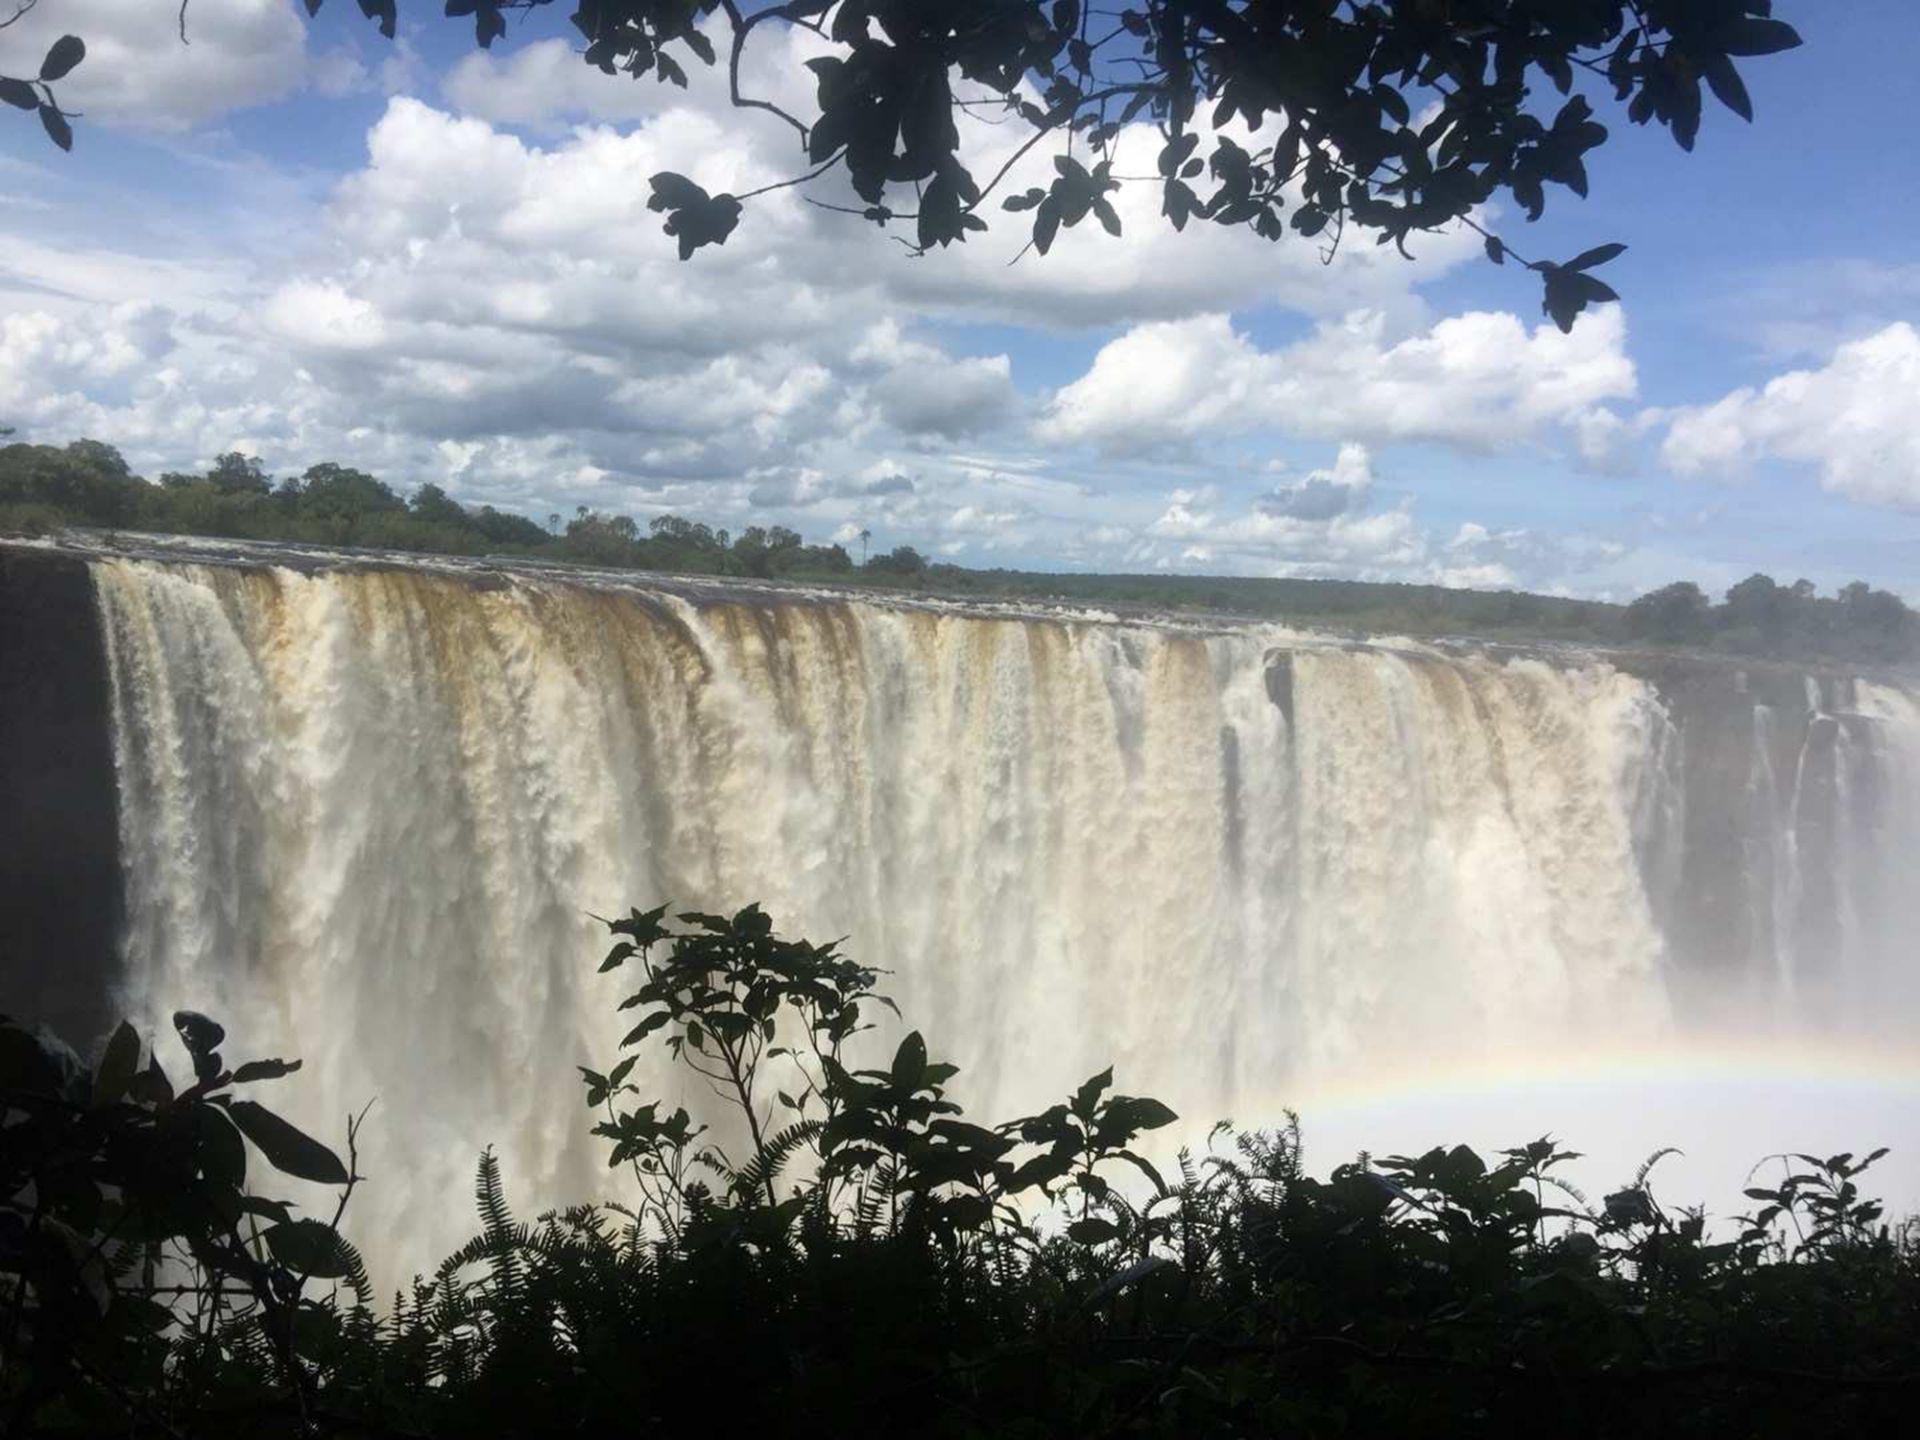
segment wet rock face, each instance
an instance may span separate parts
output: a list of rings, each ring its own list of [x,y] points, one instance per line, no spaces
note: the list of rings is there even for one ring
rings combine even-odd
[[[88,566],[80,559],[0,546],[0,1011],[45,1023],[83,1049],[109,1022],[121,927],[122,887],[118,852],[116,785],[109,728],[108,681]]]
[[[1266,657],[1265,682],[1269,697],[1282,714],[1289,726],[1293,724],[1294,715],[1293,694],[1293,667],[1291,655],[1284,651],[1275,650]]]
[[[1909,799],[1919,769],[1908,680],[1876,681],[1839,670],[1705,655],[1486,647],[1487,656],[1575,667],[1597,661],[1644,685],[1654,711],[1622,760],[1639,882],[1661,940],[1665,986],[1678,1018],[1735,1030],[1787,1020],[1816,1028],[1879,1007],[1918,986],[1905,937],[1920,932],[1920,897],[1902,873],[1917,833]],[[1277,648],[1265,657],[1266,695],[1292,727],[1298,694],[1299,655]]]
[[[1884,925],[1892,857],[1887,836],[1891,749],[1884,721],[1862,712],[1858,684],[1850,677],[1785,667],[1671,659],[1646,667],[1671,720],[1670,755],[1665,762],[1666,814],[1651,817],[1638,838],[1648,893],[1676,964],[1670,978],[1682,1007],[1767,998],[1805,1008],[1813,1018],[1840,1001],[1852,978],[1845,971],[1864,951],[1888,943]]]

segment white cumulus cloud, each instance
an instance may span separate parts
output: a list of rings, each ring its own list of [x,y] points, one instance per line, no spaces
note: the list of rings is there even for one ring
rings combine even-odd
[[[1530,330],[1512,314],[1476,312],[1445,319],[1402,339],[1392,339],[1379,312],[1356,312],[1283,349],[1262,350],[1218,314],[1140,325],[1103,347],[1088,372],[1056,393],[1038,427],[1047,439],[1120,451],[1264,429],[1314,439],[1358,438],[1372,444],[1426,440],[1478,451],[1506,448],[1560,426],[1587,427],[1606,402],[1631,398],[1637,385],[1618,305],[1592,311],[1568,335],[1545,323]]]
[[[1758,389],[1740,388],[1712,404],[1673,413],[1661,453],[1670,468],[1683,475],[1732,474],[1768,458],[1816,466],[1825,488],[1866,504],[1920,510],[1920,329],[1900,321],[1866,337],[1839,345],[1823,368],[1788,371]]]

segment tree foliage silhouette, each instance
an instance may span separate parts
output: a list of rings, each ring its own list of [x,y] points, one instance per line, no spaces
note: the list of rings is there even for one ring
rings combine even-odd
[[[61,107],[53,87],[73,72],[86,58],[86,46],[79,37],[67,35],[55,40],[31,74],[13,75],[0,67],[0,101],[7,105],[36,115],[49,139],[63,151],[70,151],[73,145],[72,116]],[[38,0],[15,0],[11,13],[0,19],[0,37],[37,8]]]
[[[1110,197],[1125,184],[1156,187],[1162,217],[1178,231],[1196,221],[1318,243],[1328,259],[1353,234],[1406,251],[1411,237],[1462,223],[1482,232],[1492,261],[1516,260],[1541,278],[1545,311],[1564,330],[1586,306],[1618,297],[1594,272],[1626,247],[1602,243],[1564,261],[1528,258],[1482,224],[1483,207],[1504,197],[1531,221],[1543,214],[1550,186],[1586,196],[1589,157],[1610,136],[1588,89],[1634,124],[1659,124],[1687,151],[1696,144],[1706,95],[1748,121],[1754,107],[1736,62],[1795,48],[1800,36],[1762,0],[1135,0],[1110,8],[1059,0],[577,0],[571,16],[588,66],[685,87],[688,63],[724,67],[733,106],[777,117],[794,135],[794,174],[751,193],[710,192],[694,177],[663,171],[651,177],[652,200],[683,259],[734,234],[748,202],[770,190],[842,178],[856,203],[818,201],[892,230],[917,255],[963,241],[1009,213],[1025,216],[1030,248],[1045,255],[1062,231],[1092,221],[1116,236],[1123,225]],[[812,104],[798,112],[750,91],[742,68],[754,40],[798,27],[813,35]],[[0,80],[0,99],[37,112],[57,144],[72,138],[50,88],[85,54],[77,40],[61,40],[34,80]],[[552,0],[447,0],[446,16],[470,21],[481,48],[506,34],[506,12],[539,8]],[[999,163],[984,162],[963,142],[962,115],[995,120],[1023,138]],[[1154,174],[1128,174],[1117,143],[1136,126],[1151,127]],[[1033,151],[1053,156],[1047,183],[1005,193],[1015,163]],[[396,33],[397,0],[358,0],[386,37]]]

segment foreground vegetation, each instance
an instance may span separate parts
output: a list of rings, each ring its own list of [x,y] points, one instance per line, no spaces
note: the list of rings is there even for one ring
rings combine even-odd
[[[1920,658],[1920,618],[1897,596],[1855,581],[1829,599],[1803,579],[1785,587],[1760,574],[1737,584],[1717,606],[1691,582],[1666,586],[1626,606],[1509,591],[1491,592],[1380,582],[1203,576],[1042,574],[931,563],[910,545],[856,561],[840,544],[810,544],[786,526],[749,527],[739,535],[679,516],[657,515],[644,528],[630,516],[579,509],[570,520],[551,514],[546,525],[490,506],[465,507],[432,483],[405,498],[372,474],[327,462],[277,481],[253,458],[228,453],[205,474],[166,473],[155,484],[135,475],[113,446],[85,439],[65,446],[0,445],[0,533],[41,533],[72,525],[198,536],[472,556],[486,555],[698,575],[729,575],[936,592],[959,598],[1046,600],[1165,614],[1208,614],[1338,625],[1361,631],[1676,647],[1805,662],[1900,664]]]
[[[1835,1434],[1908,1416],[1920,1387],[1920,1248],[1859,1194],[1856,1180],[1876,1156],[1797,1157],[1777,1188],[1748,1190],[1756,1210],[1725,1236],[1656,1203],[1642,1174],[1595,1206],[1555,1178],[1568,1153],[1546,1138],[1485,1160],[1464,1146],[1342,1165],[1323,1181],[1303,1172],[1297,1131],[1216,1131],[1209,1148],[1162,1171],[1139,1152],[1139,1137],[1176,1119],[1160,1102],[1115,1093],[1109,1070],[1044,1112],[992,1127],[968,1121],[948,1090],[957,1072],[912,1032],[880,1068],[850,1069],[843,1047],[867,1025],[880,975],[828,946],[781,939],[759,909],[667,921],[664,908],[618,921],[602,970],[633,974],[621,1059],[581,1079],[628,1200],[513,1217],[492,1154],[479,1156],[477,1235],[382,1309],[341,1223],[358,1174],[351,1126],[344,1159],[242,1094],[298,1070],[297,1060],[227,1064],[217,1023],[187,1011],[174,1018],[195,1073],[178,1091],[126,1025],[89,1069],[49,1038],[0,1023],[0,1408],[9,1434],[159,1436],[609,1434],[680,1422],[717,1434],[1016,1436]],[[639,1095],[630,1079],[642,1049],[662,1049],[715,1091],[714,1129]],[[302,1216],[258,1188],[261,1164],[338,1190],[331,1217]]]
[[[812,202],[881,227],[917,256],[1006,224],[1031,227],[1027,248],[1045,257],[1061,231],[1093,221],[1117,238],[1124,224],[1110,197],[1132,183],[1159,191],[1161,218],[1181,233],[1194,221],[1315,245],[1328,263],[1350,232],[1411,258],[1408,240],[1460,223],[1483,236],[1487,259],[1539,277],[1543,310],[1565,332],[1588,306],[1619,299],[1594,273],[1628,247],[1598,244],[1563,262],[1529,258],[1482,224],[1505,198],[1531,222],[1545,211],[1550,186],[1586,197],[1589,156],[1607,143],[1606,106],[1634,125],[1664,127],[1687,152],[1697,143],[1706,95],[1749,122],[1755,107],[1735,61],[1774,55],[1802,44],[1770,0],[1469,0],[1447,4],[1268,4],[1242,0],[1136,0],[1120,10],[1065,0],[763,0],[580,0],[571,16],[587,66],[687,88],[689,66],[723,67],[732,109],[777,117],[798,134],[806,162],[783,179],[736,196],[667,170],[649,176],[650,202],[683,260],[732,236],[749,201],[790,186],[825,185],[833,199]],[[66,34],[29,70],[26,56],[1,57],[0,100],[36,116],[52,144],[71,150],[77,113],[64,110],[54,88],[88,57],[84,37]],[[1014,162],[976,177],[962,138],[962,114],[1027,133],[1014,152],[1053,158],[1050,183],[1011,194]],[[509,33],[504,13],[549,0],[447,0],[446,10],[486,49]],[[1155,176],[1116,174],[1120,138],[1153,126],[1161,137]],[[389,40],[397,34],[398,0],[358,0]],[[769,42],[793,26],[811,31],[813,45],[776,53]],[[1223,132],[1238,117],[1254,138],[1251,150]],[[754,92],[782,69],[792,85]],[[0,31],[34,8],[24,0]],[[183,0],[178,40],[189,39]]]

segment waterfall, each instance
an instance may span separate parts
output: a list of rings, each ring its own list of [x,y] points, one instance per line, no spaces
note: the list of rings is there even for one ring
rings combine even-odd
[[[1359,1077],[1610,1047],[1660,1047],[1715,1019],[1796,1026],[1805,992],[1835,1025],[1914,1015],[1913,902],[1897,867],[1919,839],[1920,710],[1906,691],[1863,683],[1795,706],[1764,685],[1635,673],[1597,654],[1507,655],[1397,643],[1351,645],[1270,626],[1200,628],[710,587],[705,592],[408,568],[289,568],[100,557],[92,567],[111,685],[127,908],[125,1004],[148,1027],[185,1005],[223,1020],[235,1055],[300,1054],[307,1068],[275,1095],[290,1115],[337,1141],[344,1116],[373,1099],[352,1229],[399,1263],[426,1266],[467,1228],[464,1204],[477,1151],[496,1144],[517,1198],[552,1203],[614,1194],[573,1067],[615,1057],[617,986],[593,972],[605,932],[591,917],[668,900],[685,909],[763,902],[786,933],[828,939],[893,972],[883,987],[961,1073],[958,1092],[982,1116],[1022,1114],[1112,1061],[1126,1090],[1163,1096],[1193,1122],[1270,1120],[1296,1097]],[[683,1076],[660,1068],[648,1083],[671,1102],[698,1105]]]

